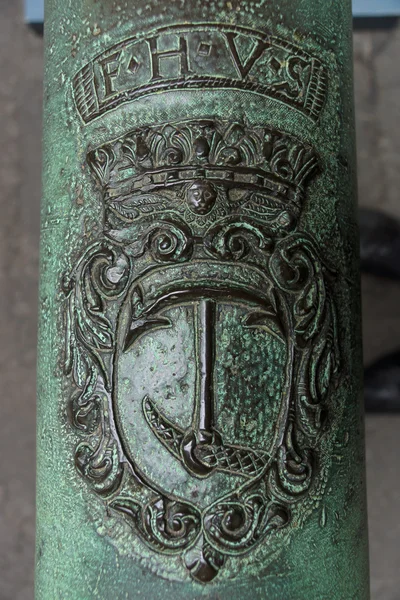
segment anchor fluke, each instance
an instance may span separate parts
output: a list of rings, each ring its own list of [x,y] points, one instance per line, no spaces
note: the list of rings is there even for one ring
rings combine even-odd
[[[197,477],[207,477],[217,468],[218,462],[216,458],[210,450],[217,446],[222,447],[222,439],[218,432],[213,432],[189,429],[185,434],[181,444],[181,452],[182,460],[187,470]],[[203,459],[212,455],[212,460],[205,462]]]

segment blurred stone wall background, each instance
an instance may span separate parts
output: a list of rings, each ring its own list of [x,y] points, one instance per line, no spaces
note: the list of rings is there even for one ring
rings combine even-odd
[[[360,206],[381,210],[400,219],[400,21],[383,19],[382,23],[386,28],[364,29],[356,28],[354,35],[355,94],[358,160],[359,199]],[[398,456],[400,449],[400,416],[371,416],[366,417],[366,442],[372,600],[400,600],[400,479],[398,475]],[[400,284],[368,276],[362,276],[364,358],[366,365],[383,354],[400,347]]]
[[[31,600],[33,596],[35,450],[35,388],[37,297],[41,147],[42,58],[43,40],[23,23],[22,6],[14,0],[0,0],[0,339],[0,379],[1,385],[0,458],[0,600]],[[359,200],[361,205],[377,208],[400,217],[400,24],[390,22],[387,29],[359,29],[355,31],[354,47],[359,176]],[[367,454],[372,587],[372,600],[400,600],[400,479],[398,475],[398,456],[400,449],[400,417],[368,416],[367,421]],[[366,363],[400,345],[400,285],[366,276],[363,280],[364,345]]]

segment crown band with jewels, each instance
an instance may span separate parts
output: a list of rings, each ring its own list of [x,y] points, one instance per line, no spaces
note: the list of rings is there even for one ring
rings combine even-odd
[[[103,189],[105,201],[111,201],[118,197],[152,192],[188,185],[193,181],[204,180],[228,190],[239,189],[263,193],[280,201],[299,207],[307,180],[318,168],[317,156],[311,146],[290,135],[268,128],[216,120],[199,120],[178,122],[156,126],[142,127],[132,131],[122,138],[106,144],[88,153],[88,161]]]

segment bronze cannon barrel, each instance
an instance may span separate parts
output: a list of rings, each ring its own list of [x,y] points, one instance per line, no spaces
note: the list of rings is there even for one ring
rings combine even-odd
[[[357,243],[350,0],[201,1],[47,0],[45,35],[46,51],[38,398],[37,553],[36,599],[79,599],[360,600],[369,599],[361,379],[360,318]]]

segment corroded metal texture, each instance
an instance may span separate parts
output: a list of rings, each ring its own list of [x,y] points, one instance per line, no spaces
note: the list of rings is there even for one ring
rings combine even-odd
[[[368,572],[360,377],[357,237],[354,222],[354,161],[351,70],[350,6],[348,1],[247,2],[143,2],[47,1],[45,139],[39,387],[37,598],[128,598],[316,600],[368,599]]]

